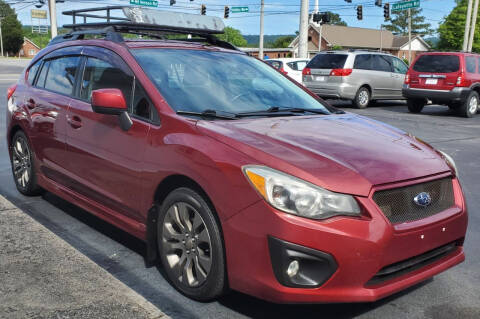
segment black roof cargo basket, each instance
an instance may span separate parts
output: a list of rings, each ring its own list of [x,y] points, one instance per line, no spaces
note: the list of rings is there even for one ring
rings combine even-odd
[[[214,34],[222,34],[224,29],[223,21],[220,18],[216,17],[150,9],[132,6],[110,6],[104,7],[66,11],[62,14],[72,16],[73,23],[64,25],[64,28],[72,29],[72,31],[66,34],[58,36],[50,41],[49,45],[55,44],[66,41],[80,40],[85,38],[86,35],[98,35],[103,37],[107,40],[120,43],[124,41],[122,33],[142,35],[156,38],[165,39],[165,36],[171,34],[179,34],[190,35],[194,38],[184,39],[180,39],[180,41],[196,42],[203,42],[228,49],[239,50],[230,43],[218,39]],[[82,22],[78,23],[79,18]],[[87,21],[93,19],[94,21]]]

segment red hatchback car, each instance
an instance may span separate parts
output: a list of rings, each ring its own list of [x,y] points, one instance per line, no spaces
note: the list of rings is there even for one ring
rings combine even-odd
[[[405,83],[402,92],[407,101],[409,111],[413,113],[420,113],[429,98],[434,104],[443,104],[465,117],[471,117],[475,115],[479,109],[480,103],[480,55],[476,54],[460,52],[428,52],[418,56],[408,71],[405,79]]]
[[[463,244],[467,226],[467,210],[454,162],[450,157],[400,130],[367,118],[334,109],[310,92],[264,63],[211,36],[206,30],[178,29],[179,33],[194,33],[203,39],[165,40],[123,40],[120,33],[163,28],[138,22],[127,26],[120,24],[100,32],[87,28],[59,38],[36,56],[19,80],[8,92],[7,134],[14,178],[18,190],[25,195],[35,195],[42,189],[56,194],[145,241],[147,245],[146,259],[152,263],[160,261],[170,282],[186,296],[199,300],[218,298],[229,288],[275,302],[349,302],[372,301],[385,297],[429,278],[463,261]],[[104,39],[81,39],[90,32],[105,35]]]

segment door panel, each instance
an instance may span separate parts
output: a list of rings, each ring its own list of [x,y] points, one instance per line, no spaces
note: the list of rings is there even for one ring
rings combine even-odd
[[[373,94],[373,98],[381,99],[385,99],[394,98],[395,95],[393,90],[394,84],[394,80],[391,75],[393,68],[391,63],[388,59],[388,56],[374,54],[376,55],[372,55],[373,59],[373,64],[371,74],[371,79]]]

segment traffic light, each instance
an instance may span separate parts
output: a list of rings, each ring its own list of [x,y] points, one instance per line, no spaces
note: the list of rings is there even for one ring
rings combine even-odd
[[[175,3],[176,5],[176,0],[170,0],[170,6],[174,5]]]
[[[206,7],[203,3],[201,6],[201,15],[206,15]]]
[[[324,13],[322,17],[323,23],[329,23],[330,21],[330,17],[329,13]]]
[[[321,14],[317,12],[318,13],[314,13],[313,16],[313,22],[320,23],[321,23],[322,19],[322,15]]]
[[[390,18],[390,4],[388,3],[387,2],[384,6],[384,16],[385,20],[389,20]]]
[[[363,20],[363,7],[362,5],[358,5],[357,8],[357,19],[359,20]]]
[[[225,6],[224,11],[224,17],[226,20],[229,16],[229,11],[230,11],[228,6]]]
[[[375,6],[382,7],[382,0],[375,0]]]

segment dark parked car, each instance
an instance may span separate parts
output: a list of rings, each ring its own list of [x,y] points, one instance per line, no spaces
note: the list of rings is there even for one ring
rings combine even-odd
[[[471,117],[475,115],[479,109],[480,77],[480,55],[476,54],[456,52],[430,52],[419,55],[413,63],[407,74],[403,90],[403,95],[407,100],[408,108],[411,113],[420,113],[429,98],[434,104],[443,104],[456,111],[464,117]]]
[[[416,284],[462,262],[464,258],[463,244],[467,226],[467,211],[455,164],[449,156],[404,132],[376,121],[332,108],[300,85],[269,66],[212,37],[212,33],[221,33],[222,20],[211,17],[182,14],[182,19],[170,16],[175,14],[135,8],[133,18],[129,7],[124,9],[132,23],[75,25],[76,33],[60,36],[34,58],[17,83],[8,90],[7,137],[14,180],[20,193],[31,195],[47,190],[81,207],[146,242],[146,259],[151,264],[160,261],[171,283],[185,295],[198,300],[209,300],[220,296],[229,288],[276,302],[353,302],[377,300]],[[173,40],[122,39],[121,33],[143,33],[149,31],[194,33],[195,39]],[[159,26],[138,22],[143,21],[188,21],[187,25]],[[100,39],[83,39],[90,34],[105,36]],[[206,28],[188,29],[198,23]]]

